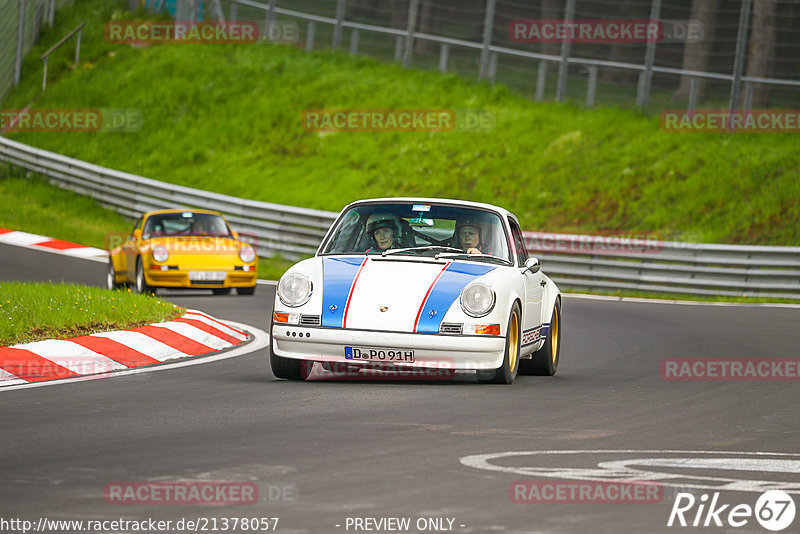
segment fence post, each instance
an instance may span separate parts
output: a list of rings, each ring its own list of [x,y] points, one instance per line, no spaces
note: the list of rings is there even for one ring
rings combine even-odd
[[[399,35],[395,37],[394,61],[398,63],[402,60],[403,52],[403,38]]]
[[[736,109],[740,90],[742,73],[744,63],[744,59],[747,43],[746,44],[750,12],[750,8],[752,0],[742,0],[737,38],[737,42],[735,55],[733,76],[730,94],[729,110],[733,113]]]
[[[559,102],[563,101],[565,97],[568,73],[568,62],[571,46],[571,39],[565,36],[561,44],[561,56],[559,65],[559,69],[557,85],[557,93],[556,97]],[[567,0],[565,10],[564,20],[568,22],[574,18],[575,0]]]
[[[754,88],[754,82],[749,82],[745,82],[744,104],[743,106],[746,111],[749,111],[752,107]]]
[[[649,37],[649,26],[648,29],[648,38],[645,57],[644,69],[642,73],[642,78],[638,87],[637,102],[637,107],[641,109],[648,104],[651,89],[652,75],[656,45],[656,40]],[[649,25],[660,19],[661,0],[652,0]]]
[[[52,28],[54,24],[54,16],[56,8],[55,5],[55,0],[50,0],[48,5],[48,9],[47,18],[48,26]]]
[[[270,31],[270,27],[274,22],[274,16],[275,4],[276,0],[270,0],[268,5],[266,19],[267,30]]]
[[[75,61],[76,69],[78,68],[80,57],[81,42],[82,32],[82,28],[78,31],[77,36],[77,41],[76,50]]]
[[[359,38],[359,34],[358,29],[353,29],[351,33],[350,42],[349,54],[355,56],[353,55],[357,55],[358,46]]]
[[[224,13],[221,6],[220,0],[213,0],[213,6],[217,20],[221,22],[225,22]]]
[[[484,23],[482,47],[480,60],[479,77],[482,79],[486,77],[489,66],[488,63],[490,60],[489,50],[491,45],[496,0],[487,0]]]
[[[231,1],[229,9],[229,20],[231,21],[235,21],[237,20],[238,12],[238,3],[234,1]]]
[[[311,52],[314,46],[315,30],[315,25],[314,21],[309,21],[307,28],[305,48],[306,52]]]
[[[407,32],[405,42],[405,46],[403,58],[403,66],[408,69],[411,66],[413,50],[413,42],[416,25],[419,2],[419,0],[410,0],[408,16]]]
[[[547,68],[547,64],[545,60],[540,60],[538,66],[535,99],[538,103],[539,102],[543,101],[544,97],[546,78]]]
[[[497,63],[498,59],[498,53],[491,53],[489,61],[489,70],[488,74],[491,84],[494,85],[496,76]]]
[[[47,77],[49,56],[48,56],[44,58],[43,73],[42,92],[44,93],[46,90]]]
[[[15,88],[19,84],[21,75],[21,68],[24,40],[24,18],[26,6],[26,0],[19,0],[18,6],[19,10],[17,34],[17,44],[14,67],[14,84]]]
[[[699,89],[699,79],[696,77],[692,77],[690,80],[690,89],[688,109],[689,112],[692,112],[696,109]]]
[[[343,23],[345,11],[345,0],[337,0],[336,13],[336,20],[334,28],[332,47],[337,50],[341,44],[342,36]]]
[[[589,78],[587,90],[586,103],[586,107],[592,107],[595,105],[596,95],[597,80],[598,68],[595,64],[588,67]]]
[[[442,43],[440,47],[439,67],[439,71],[443,73],[447,73],[447,68],[449,56],[449,45],[446,43]]]

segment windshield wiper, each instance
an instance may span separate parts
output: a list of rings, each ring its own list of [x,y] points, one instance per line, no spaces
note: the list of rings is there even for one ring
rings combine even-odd
[[[446,246],[422,246],[418,247],[413,247],[397,249],[390,249],[382,252],[382,256],[405,252],[421,253],[435,250],[442,252],[450,252],[463,253],[462,249]]]
[[[449,253],[443,252],[435,255],[435,259],[446,258],[463,258],[471,260],[487,260],[499,262],[506,264],[510,264],[511,262],[505,259],[500,257],[487,254],[471,254],[463,252],[457,253]]]

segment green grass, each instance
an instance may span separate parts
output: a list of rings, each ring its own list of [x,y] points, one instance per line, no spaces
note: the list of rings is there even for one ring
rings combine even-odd
[[[107,248],[107,235],[130,232],[132,223],[120,215],[104,208],[91,198],[51,186],[44,180],[34,175],[26,176],[24,172],[0,163],[0,228],[24,231],[100,248]]]
[[[98,332],[138,327],[146,324],[174,319],[183,313],[184,309],[152,296],[134,294],[129,291],[109,290],[70,284],[37,283],[0,281],[0,347],[45,339],[74,337]]]
[[[140,48],[98,42],[102,22],[91,20],[84,40],[96,58],[61,76],[35,104],[44,108],[134,108],[142,110],[145,128],[136,133],[16,133],[14,139],[99,164],[182,185],[271,202],[332,210],[360,197],[402,195],[443,196],[496,203],[516,212],[526,229],[573,232],[620,231],[660,231],[666,238],[717,242],[795,245],[800,243],[800,153],[794,134],[699,134],[662,132],[657,118],[613,108],[581,109],[567,104],[535,103],[500,85],[490,87],[449,75],[411,70],[365,58],[324,51],[307,54],[293,47],[274,45],[163,45]],[[320,134],[302,129],[300,117],[305,108],[478,108],[492,111],[497,118],[494,132],[390,133],[367,132]],[[30,100],[30,91],[23,89],[8,96],[6,106],[22,106]]]

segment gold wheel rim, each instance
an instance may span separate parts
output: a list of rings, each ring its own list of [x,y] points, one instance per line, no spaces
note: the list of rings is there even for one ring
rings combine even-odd
[[[559,328],[558,309],[554,307],[553,318],[551,323],[552,349],[552,361],[555,366],[558,352]]]
[[[516,368],[519,348],[519,330],[517,314],[515,310],[512,314],[511,324],[509,331],[509,370],[513,373]]]

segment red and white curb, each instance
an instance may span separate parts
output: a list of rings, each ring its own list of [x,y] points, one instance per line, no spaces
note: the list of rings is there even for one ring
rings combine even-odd
[[[96,375],[107,376],[111,373],[157,364],[172,360],[206,355],[243,344],[251,337],[245,331],[196,310],[187,310],[186,314],[172,321],[153,324],[133,329],[99,333],[69,339],[40,341],[0,348],[0,387]]]
[[[24,247],[36,250],[45,251],[97,261],[107,261],[108,254],[105,250],[60,240],[48,237],[25,232],[0,228],[0,243]]]

